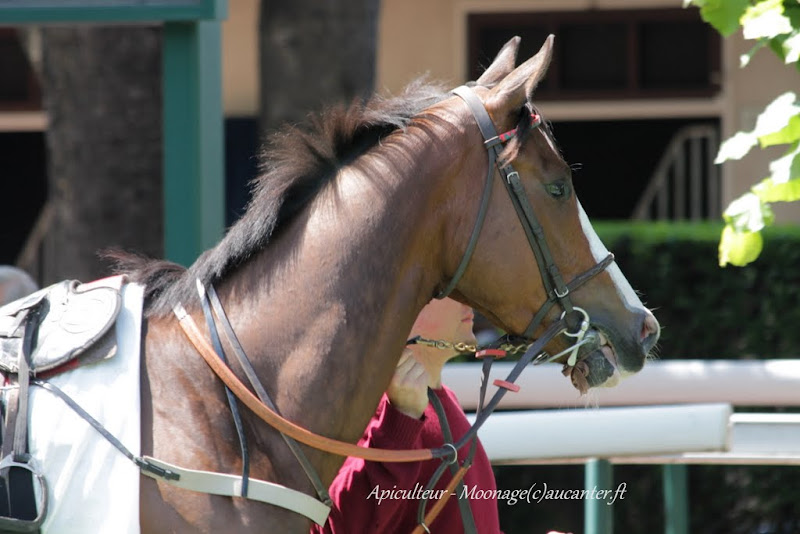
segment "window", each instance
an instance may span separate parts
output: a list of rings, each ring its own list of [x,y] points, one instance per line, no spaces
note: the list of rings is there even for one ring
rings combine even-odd
[[[700,97],[715,95],[719,90],[720,36],[700,19],[697,9],[669,9],[662,10],[470,14],[468,18],[468,70],[471,79],[476,79],[505,42],[514,35],[522,37],[520,58],[527,58],[537,51],[549,33],[556,34],[554,59],[546,78],[537,90],[537,99],[574,99]]]

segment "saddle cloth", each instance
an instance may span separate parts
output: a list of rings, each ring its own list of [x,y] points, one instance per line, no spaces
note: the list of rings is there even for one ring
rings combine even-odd
[[[42,534],[139,534],[139,469],[60,400],[48,392],[34,386],[30,393],[29,450],[48,482],[48,513],[42,528]],[[143,287],[135,284],[125,284],[121,289],[121,300],[115,327],[108,332],[115,336],[116,352],[114,356],[54,376],[48,380],[70,396],[115,436],[135,455],[140,455],[140,349]]]

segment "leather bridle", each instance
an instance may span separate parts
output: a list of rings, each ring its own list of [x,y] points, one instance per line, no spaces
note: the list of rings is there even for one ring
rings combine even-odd
[[[476,357],[483,358],[483,366],[479,405],[475,420],[469,431],[456,442],[451,435],[447,443],[436,449],[404,450],[366,448],[318,435],[287,420],[280,415],[259,381],[230,324],[213,287],[197,284],[206,321],[214,346],[210,344],[180,303],[173,308],[185,335],[225,385],[230,399],[237,398],[259,417],[281,433],[302,466],[322,502],[330,507],[331,501],[326,489],[296,441],[333,454],[358,457],[380,462],[407,462],[439,458],[443,462],[428,485],[432,487],[448,465],[454,469],[453,477],[442,498],[425,514],[425,501],[420,504],[419,525],[414,533],[429,532],[428,527],[469,468],[477,432],[508,391],[518,389],[514,383],[527,365],[554,359],[567,352],[572,352],[568,365],[574,365],[578,350],[590,325],[589,313],[571,303],[570,293],[607,268],[613,260],[612,253],[568,283],[564,282],[547,244],[543,230],[526,195],[519,176],[510,163],[501,167],[498,163],[503,143],[514,136],[511,131],[498,136],[484,105],[469,87],[463,86],[452,91],[467,103],[483,136],[489,159],[487,176],[476,222],[463,257],[450,282],[436,297],[442,299],[454,289],[462,277],[475,250],[486,215],[492,188],[492,178],[497,167],[535,256],[548,297],[523,333],[527,348],[505,380],[496,380],[497,390],[489,401],[485,402],[489,372],[494,358],[504,356],[506,351],[492,348],[476,352]],[[226,338],[258,397],[251,392],[228,366],[215,322],[221,323]],[[554,338],[563,333],[576,339],[573,345],[563,353],[541,359],[545,346]],[[564,311],[559,319],[548,325],[536,340],[531,337],[555,304],[559,304]],[[247,489],[247,447],[242,440],[243,466],[242,483],[244,497]],[[458,450],[473,442],[469,458],[458,467]],[[533,128],[541,123],[534,119]],[[244,434],[237,428],[241,441]],[[238,412],[233,401],[232,412]]]
[[[491,119],[482,102],[469,86],[461,86],[451,91],[465,102],[473,115],[484,139],[484,145],[488,153],[488,169],[482,197],[475,224],[460,263],[449,283],[436,297],[440,299],[450,294],[462,277],[475,250],[487,212],[493,186],[492,179],[497,168],[536,259],[547,297],[546,301],[532,319],[521,336],[530,340],[554,304],[558,303],[564,309],[569,332],[577,332],[587,314],[582,310],[576,314],[569,293],[605,270],[614,260],[613,254],[609,254],[602,260],[566,285],[548,245],[543,230],[528,199],[519,175],[510,162],[502,167],[499,163],[503,144],[513,136],[512,131],[498,135]],[[531,129],[541,126],[541,118],[534,113]]]

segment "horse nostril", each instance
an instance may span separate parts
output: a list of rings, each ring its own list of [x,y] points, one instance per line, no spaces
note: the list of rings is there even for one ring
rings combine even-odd
[[[660,326],[653,314],[646,310],[642,326],[641,335],[640,340],[647,350],[651,349],[655,344],[657,342],[660,335]]]

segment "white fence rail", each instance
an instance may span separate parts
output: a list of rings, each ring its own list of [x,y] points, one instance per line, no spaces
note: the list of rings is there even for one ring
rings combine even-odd
[[[732,413],[731,405],[722,403],[673,406],[610,408],[591,410],[551,410],[516,412],[496,412],[480,427],[479,436],[493,464],[565,463],[582,462],[590,458],[607,458],[613,456],[680,454],[686,452],[723,451],[729,448],[729,419]]]
[[[640,373],[625,380],[615,388],[592,390],[588,396],[582,398],[554,364],[527,368],[517,381],[521,391],[507,393],[498,407],[507,411],[495,412],[478,433],[490,459],[494,464],[586,464],[586,487],[611,484],[613,464],[663,464],[665,534],[689,534],[687,464],[800,465],[800,414],[754,413],[733,413],[734,406],[800,407],[800,360],[680,360],[648,362]],[[466,410],[475,410],[480,380],[480,363],[445,365],[442,381],[455,391]],[[612,534],[614,525],[610,508],[589,499],[584,504],[584,534]],[[494,365],[490,381],[506,377],[513,364],[500,362]],[[488,397],[495,393],[496,387],[489,385]]]
[[[581,397],[568,380],[561,375],[559,365],[553,364],[527,367],[516,382],[521,388],[520,392],[506,394],[500,405],[502,409],[566,408],[722,402],[740,406],[800,406],[800,359],[785,360],[690,360],[648,361],[640,372],[624,380],[617,387],[592,390],[588,396]],[[454,363],[444,366],[443,382],[455,392],[466,410],[474,410],[477,405],[478,388],[480,381],[480,363]],[[493,365],[488,394],[489,398],[496,389],[491,383],[496,378],[505,378],[513,366],[512,362],[498,362]]]

